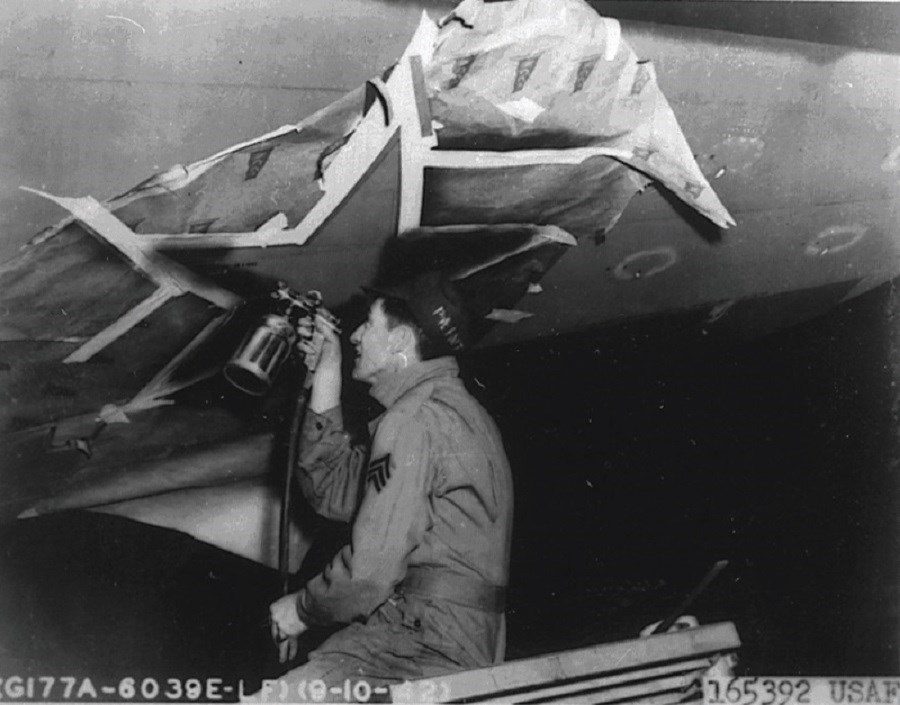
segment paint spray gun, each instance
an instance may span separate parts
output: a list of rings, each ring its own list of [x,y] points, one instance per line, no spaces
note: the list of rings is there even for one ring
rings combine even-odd
[[[324,336],[317,330],[316,321],[321,320],[336,333],[340,335],[339,320],[322,307],[321,293],[313,290],[304,295],[292,290],[284,282],[279,282],[277,289],[270,294],[274,302],[273,310],[263,315],[257,326],[248,332],[222,371],[234,386],[253,396],[262,396],[270,389],[280,369],[295,348],[303,355],[306,373],[302,388],[297,390],[290,419],[287,450],[283,475],[282,498],[279,526],[279,576],[283,595],[288,594],[290,581],[290,512],[293,470],[296,465],[300,432],[305,414],[308,397],[307,389],[322,351]],[[281,643],[277,645],[281,650],[285,645]]]
[[[257,326],[249,331],[225,366],[223,371],[229,382],[239,389],[253,396],[262,396],[270,389],[279,371],[295,347],[304,354],[304,362],[309,374],[314,370],[322,349],[323,335],[317,332],[315,322],[317,317],[325,321],[336,333],[340,333],[339,320],[322,307],[322,297],[320,292],[313,290],[304,295],[292,290],[284,282],[279,282],[278,288],[269,295],[274,301],[274,310],[263,315]]]

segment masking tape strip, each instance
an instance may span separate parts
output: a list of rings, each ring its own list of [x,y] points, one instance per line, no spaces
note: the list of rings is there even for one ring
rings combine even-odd
[[[533,317],[533,313],[515,309],[501,309],[495,308],[484,317],[489,320],[505,323],[514,324],[527,319]]]
[[[148,249],[155,251],[162,249],[202,249],[204,245],[209,246],[207,241],[212,238],[223,247],[231,247],[233,242],[240,242],[242,246],[250,246],[265,247],[282,233],[288,230],[288,222],[285,214],[280,212],[254,231],[209,234],[205,233],[191,233],[173,234],[169,233],[151,234],[143,234],[139,236],[142,243],[147,243]]]
[[[105,405],[97,414],[97,419],[104,424],[121,423],[129,423],[128,414],[148,410],[162,406],[167,406],[174,405],[174,400],[158,398],[136,399],[123,405],[109,404]]]
[[[330,183],[325,195],[294,230],[242,233],[226,233],[183,235],[141,235],[162,249],[211,249],[289,245],[303,245],[347,194],[370,165],[388,143],[388,139],[395,134],[397,128],[383,129],[383,134],[376,137],[374,144],[355,143],[356,135],[338,154],[329,171],[340,174],[340,182]],[[399,232],[418,226],[420,222],[424,167],[484,169],[545,164],[565,164],[576,165],[595,156],[626,158],[631,156],[630,151],[601,148],[578,148],[566,150],[532,150],[515,153],[500,152],[444,151],[432,150],[428,144],[417,147],[411,147],[408,141],[409,130],[403,133],[403,166],[402,200]]]
[[[409,58],[418,54],[426,64],[430,60],[437,33],[437,28],[424,11],[418,29],[385,86],[396,113],[392,125],[386,125],[383,111],[371,110],[360,122],[347,144],[337,152],[325,175],[323,195],[306,216],[294,229],[271,234],[266,237],[266,246],[289,245],[303,245],[330,216],[351,192],[401,128],[408,125],[410,129],[404,129],[404,140],[418,133],[418,114],[415,107]],[[400,223],[414,221],[418,223],[421,206],[421,183],[423,179],[423,166],[420,160],[421,144],[431,144],[423,139],[422,142],[410,140],[407,147],[401,146],[401,169],[403,182],[401,189]],[[228,246],[258,246],[259,235],[252,239],[244,238],[240,241],[226,240]],[[203,247],[221,247],[223,242],[208,235]]]
[[[127,193],[106,202],[111,206],[119,208],[139,200],[164,192],[168,192],[182,188],[190,183],[228,156],[240,150],[292,132],[301,132],[306,125],[317,120],[332,107],[329,105],[312,114],[299,123],[285,125],[265,134],[229,147],[215,154],[187,166],[175,165],[166,171],[155,175],[142,185],[135,186]],[[55,236],[75,219],[70,215],[55,225],[49,230],[39,234],[28,242],[32,245],[37,245]]]
[[[221,326],[229,318],[230,314],[224,314],[209,322],[192,341],[176,355],[129,401],[124,404],[105,404],[96,415],[96,419],[104,423],[129,423],[128,414],[174,404],[174,400],[164,398],[195,383],[212,376],[218,372],[218,368],[212,368],[200,371],[199,373],[176,384],[171,384],[171,376],[181,363]]]
[[[171,377],[175,370],[204,342],[229,319],[230,313],[216,317],[211,321],[136,394],[134,399],[147,398],[157,398],[169,395],[202,380],[212,376],[218,372],[218,366],[203,370],[191,377],[183,380],[177,384],[171,383]]]
[[[544,164],[566,164],[577,165],[592,157],[601,156],[623,159],[632,158],[632,152],[628,150],[593,147],[583,147],[560,150],[524,150],[513,152],[473,151],[432,151],[428,153],[426,166],[431,167],[452,169],[453,168],[483,169]]]
[[[425,83],[420,67],[430,62],[438,33],[437,25],[423,13],[418,29],[391,77],[388,86],[396,112],[396,120],[401,131],[401,182],[398,218],[398,232],[420,226],[424,183],[424,169],[427,155],[437,144],[437,136],[430,130],[431,114],[423,114],[422,110],[427,110],[427,98],[423,97]]]
[[[215,154],[186,166],[179,164],[174,165],[164,172],[158,173],[143,183],[136,186],[126,194],[113,200],[112,203],[118,208],[135,201],[165,192],[170,192],[184,188],[232,154],[257,144],[262,143],[289,133],[301,131],[305,123],[318,116],[319,111],[300,123],[293,125],[285,125],[265,134],[231,146]]]
[[[152,294],[111,324],[95,335],[64,359],[62,363],[81,363],[86,362],[97,353],[127,332],[171,299],[179,295],[175,290],[165,287],[159,287]]]
[[[335,156],[326,174],[324,194],[295,228],[268,235],[265,240],[265,246],[292,245],[303,245],[332,214],[379,156],[397,130],[396,126],[385,127],[378,111],[373,110],[360,124],[350,141]],[[233,240],[221,240],[213,235],[206,235],[209,240],[203,242],[204,247],[220,247],[225,243],[235,246],[260,246],[258,235],[254,233],[251,238],[242,238],[238,243]]]
[[[608,62],[612,61],[617,53],[621,43],[621,26],[618,20],[612,18],[602,17],[601,21],[606,31],[607,36],[604,45],[603,59]]]
[[[421,56],[417,55],[409,57],[411,76],[417,113],[419,118],[420,134],[424,139],[433,136],[432,116],[424,80],[424,71]]]
[[[241,301],[240,297],[205,280],[179,264],[149,249],[146,243],[92,197],[76,198],[57,197],[35,189],[20,187],[25,190],[44,197],[69,210],[72,215],[121,252],[138,269],[160,286],[155,292],[98,333],[62,361],[66,363],[86,362],[94,355],[119,338],[171,299],[189,292],[224,309],[230,309]]]
[[[92,197],[74,198],[57,197],[35,189],[20,187],[25,190],[47,198],[69,211],[98,235],[115,247],[131,261],[137,269],[144,273],[163,288],[173,289],[178,294],[190,292],[224,309],[229,309],[241,301],[237,295],[205,280],[181,265],[149,249],[136,234]]]
[[[489,268],[507,259],[548,243],[556,243],[569,246],[577,246],[577,241],[572,235],[557,226],[540,226],[527,242],[512,250],[497,255],[489,259],[472,266],[457,274],[454,278],[459,281],[476,273]]]

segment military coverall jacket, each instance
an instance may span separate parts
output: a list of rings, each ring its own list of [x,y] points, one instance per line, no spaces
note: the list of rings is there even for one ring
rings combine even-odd
[[[416,364],[377,380],[370,392],[387,409],[373,424],[371,451],[351,445],[343,427],[340,407],[306,417],[297,473],[302,491],[317,512],[329,518],[353,522],[351,542],[298,595],[297,610],[306,624],[350,623],[310,654],[310,664],[297,670],[296,675],[336,680],[353,676],[389,682],[490,665],[502,659],[505,637],[502,596],[508,577],[513,498],[511,473],[497,427],[460,381],[455,359],[447,357]]]

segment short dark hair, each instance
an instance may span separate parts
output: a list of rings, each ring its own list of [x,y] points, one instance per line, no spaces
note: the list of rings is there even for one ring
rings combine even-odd
[[[417,351],[421,360],[425,361],[441,356],[439,348],[423,330],[406,301],[395,297],[384,296],[379,298],[382,302],[382,309],[387,320],[388,329],[392,329],[399,325],[405,325],[411,328],[416,339]]]

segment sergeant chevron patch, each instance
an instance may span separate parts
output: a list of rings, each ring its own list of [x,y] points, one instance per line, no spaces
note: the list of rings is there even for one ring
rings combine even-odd
[[[368,467],[367,476],[367,483],[374,484],[376,491],[380,492],[386,484],[390,476],[390,453],[371,461]]]

